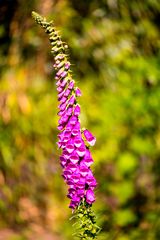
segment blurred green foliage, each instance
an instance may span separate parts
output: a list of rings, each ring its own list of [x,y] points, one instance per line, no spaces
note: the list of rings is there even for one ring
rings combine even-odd
[[[0,1],[0,67],[1,73],[0,90],[0,236],[5,240],[45,239],[66,240],[73,239],[72,222],[68,221],[71,212],[67,207],[69,202],[65,196],[66,192],[66,187],[61,177],[61,169],[58,158],[59,152],[56,145],[57,105],[54,77],[52,66],[53,62],[47,37],[34,23],[31,17],[31,11],[35,10],[49,19],[61,30],[62,38],[68,43],[72,67],[77,84],[81,88],[83,95],[79,101],[82,107],[81,121],[83,126],[88,128],[97,136],[97,143],[92,152],[95,160],[94,171],[99,184],[96,193],[97,200],[94,207],[98,217],[98,223],[103,227],[99,240],[160,240],[160,192],[159,188],[160,174],[160,112],[159,108],[160,100],[160,34],[159,30],[160,12],[160,2],[156,0],[129,1],[125,0],[108,0],[76,1],[70,0]]]

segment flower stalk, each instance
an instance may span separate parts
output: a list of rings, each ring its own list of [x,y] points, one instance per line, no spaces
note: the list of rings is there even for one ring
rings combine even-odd
[[[66,50],[68,48],[67,44],[63,43],[56,28],[54,27],[52,22],[48,22],[36,12],[31,12],[34,19],[45,31],[49,35],[49,39],[52,47],[51,52],[54,58],[54,62],[53,66],[56,72],[55,78],[56,82],[59,103],[58,108],[59,109],[58,114],[59,118],[57,127],[59,131],[58,138],[58,147],[63,150],[60,157],[60,161],[63,171],[62,175],[68,187],[68,192],[67,197],[70,198],[70,205],[69,205],[78,221],[78,237],[81,239],[95,239],[98,234],[100,228],[96,224],[95,216],[91,208],[92,204],[95,200],[94,189],[98,185],[90,167],[92,165],[93,161],[89,147],[95,145],[96,139],[89,130],[81,128],[79,116],[80,116],[81,108],[76,99],[81,96],[81,92],[79,88],[75,86],[75,82],[72,76],[71,65],[67,57]]]

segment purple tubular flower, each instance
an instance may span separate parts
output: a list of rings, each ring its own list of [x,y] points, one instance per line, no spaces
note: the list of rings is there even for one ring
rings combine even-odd
[[[67,59],[65,54],[59,53],[57,52],[56,54],[54,67],[57,72],[55,77],[58,95],[59,107],[58,105],[59,110],[58,114],[59,118],[58,122],[59,124],[57,128],[60,132],[58,135],[58,147],[62,149],[62,153],[60,157],[60,163],[63,169],[63,173],[62,175],[65,181],[69,187],[67,195],[71,200],[69,207],[74,210],[80,203],[84,199],[88,204],[92,204],[95,200],[94,193],[94,188],[96,187],[97,183],[90,168],[93,161],[91,154],[86,142],[92,146],[95,144],[96,138],[87,130],[82,131],[81,129],[79,117],[80,115],[80,106],[77,102],[77,97],[81,96],[81,92],[79,88],[75,87],[75,82],[72,78],[70,67],[70,63]]]
[[[77,97],[81,96],[81,92],[79,88],[76,88],[75,91],[75,93]]]
[[[58,99],[59,101],[64,94],[64,89],[62,92],[58,93]]]
[[[56,67],[59,69],[60,68],[64,65],[64,64],[63,60],[62,62],[58,61],[56,61],[57,63]]]
[[[78,150],[76,150],[79,156],[82,157],[85,155],[86,151],[86,149],[85,145],[82,144],[79,148],[76,149]]]
[[[63,89],[63,87],[59,86],[57,89],[58,92],[61,93]]]
[[[73,105],[75,102],[75,97],[76,96],[72,95],[69,100],[68,103],[68,104]]]
[[[89,170],[87,166],[86,166],[84,162],[81,162],[80,165],[80,173],[82,177],[86,177],[88,174]]]
[[[82,200],[85,194],[85,190],[83,189],[78,189],[77,192],[77,196],[81,198]]]
[[[78,121],[74,126],[72,130],[72,135],[75,136],[79,135],[80,134],[79,123]]]
[[[77,167],[76,164],[70,163],[69,163],[67,167],[73,172],[76,171]],[[75,163],[77,163],[76,161]]]
[[[92,204],[95,200],[94,192],[93,191],[89,189],[89,190],[86,191],[86,201],[90,204]]]
[[[75,107],[74,112],[75,117],[76,116],[79,116],[80,114],[80,107],[78,103]]]
[[[60,103],[62,103],[66,102],[67,98],[64,96],[60,99]]]
[[[77,188],[79,189],[83,189],[84,191],[86,182],[85,178],[80,178],[78,182],[77,183]]]
[[[92,146],[94,146],[94,145],[96,141],[96,139],[86,128],[83,132],[84,135],[88,143]]]
[[[69,90],[73,89],[74,85],[74,81],[73,80],[69,83],[68,88],[69,89],[71,89]]]
[[[77,136],[74,140],[74,144],[78,149],[82,144],[82,140],[80,136],[78,138]],[[73,135],[73,131],[72,129],[72,133]]]
[[[60,83],[61,87],[65,87],[66,83],[67,85],[67,80],[65,79]]]
[[[93,159],[92,159],[90,151],[87,149],[86,148],[86,153],[83,159],[84,163],[89,167],[93,162]]]
[[[71,64],[69,63],[71,62],[66,62],[65,65],[65,69],[68,70],[69,69]]]
[[[71,91],[71,90],[67,88],[64,93],[64,96],[67,97],[70,95]]]
[[[72,176],[73,182],[76,183],[78,182],[80,178],[80,174],[78,170],[76,171],[72,174]]]
[[[76,124],[78,120],[76,116],[71,116],[69,120],[69,121],[71,125],[75,125]]]
[[[67,159],[61,156],[60,159],[61,166],[64,168],[65,166],[66,168],[67,163]]]
[[[68,72],[64,71],[59,75],[63,78],[68,74],[66,73]]]
[[[76,194],[76,190],[73,188],[69,188],[68,193],[68,195],[67,196],[72,199],[75,195]]]
[[[70,188],[69,187],[69,191],[71,187],[73,189],[74,188],[74,184],[73,179],[72,181],[71,179],[67,181],[67,185],[68,184]]]
[[[70,162],[74,163],[72,164],[77,164],[79,162],[79,158],[78,154],[74,151],[73,151],[71,156],[70,157]]]
[[[73,195],[72,199],[69,206],[70,208],[75,209],[75,208],[79,203],[81,199],[79,199],[81,198],[76,195]]]

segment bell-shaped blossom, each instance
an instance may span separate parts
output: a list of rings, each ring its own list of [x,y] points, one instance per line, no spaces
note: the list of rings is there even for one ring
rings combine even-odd
[[[96,139],[92,134],[91,132],[86,129],[83,131],[83,133],[88,143],[92,146],[95,144],[96,140]]]
[[[90,190],[90,189],[86,191],[86,199],[87,203],[92,204],[95,200],[95,198],[93,190]]]
[[[95,144],[96,138],[86,129],[82,132],[79,118],[81,109],[79,104],[77,102],[77,97],[81,96],[81,92],[79,88],[75,87],[75,82],[72,78],[70,71],[70,62],[66,60],[65,54],[59,53],[55,58],[55,62],[54,67],[57,72],[55,77],[58,95],[59,106],[58,104],[59,111],[58,114],[59,118],[57,127],[60,132],[58,135],[58,147],[62,149],[62,154],[60,158],[60,163],[63,169],[63,173],[62,175],[65,181],[69,187],[67,196],[71,199],[69,207],[75,209],[80,203],[84,198],[88,204],[92,204],[95,200],[94,193],[94,188],[96,187],[97,183],[90,168],[93,161],[91,154],[86,142],[92,146]],[[53,47],[53,51],[57,52],[57,48]]]
[[[81,96],[81,92],[79,88],[76,88],[75,91],[75,93],[77,97]]]

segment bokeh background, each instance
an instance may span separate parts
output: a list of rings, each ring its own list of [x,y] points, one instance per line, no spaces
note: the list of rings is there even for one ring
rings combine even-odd
[[[160,234],[160,81],[160,4],[159,0],[83,0],[79,1],[71,0],[0,0],[0,144],[0,240],[73,240],[74,222],[69,220],[72,211],[68,207],[69,201],[66,197],[67,190],[61,175],[61,168],[59,164],[59,152],[56,145],[57,137],[57,103],[53,66],[53,59],[50,53],[50,47],[47,35],[34,22],[31,17],[31,11],[35,10],[54,22],[61,33],[62,37],[69,45],[70,58],[75,79],[83,94],[79,101],[82,107],[81,121],[83,126],[91,130],[97,138],[96,146],[91,149],[95,162],[93,167],[98,183],[98,187],[96,191],[96,202],[93,207],[96,213],[98,224],[103,228],[98,240],[160,240]]]

